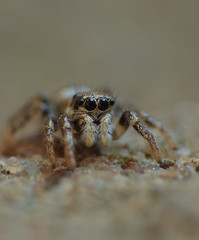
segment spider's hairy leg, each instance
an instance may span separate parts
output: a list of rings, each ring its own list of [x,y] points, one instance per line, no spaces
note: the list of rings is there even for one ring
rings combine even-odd
[[[136,114],[140,117],[139,118],[143,120],[146,125],[152,128],[159,130],[162,134],[168,143],[171,149],[175,150],[177,149],[176,145],[173,140],[169,133],[168,132],[161,123],[155,120],[149,116],[146,112],[138,110],[138,109],[135,110]]]
[[[48,118],[45,123],[44,138],[45,145],[48,158],[49,159],[52,166],[54,168],[56,164],[55,165],[55,160],[54,143],[54,136],[55,126],[54,122],[52,118]]]
[[[136,114],[132,111],[125,111],[122,115],[113,133],[113,139],[117,139],[121,137],[128,128],[131,125],[143,138],[147,140],[150,145],[156,159],[160,164],[161,160],[160,153],[155,139],[153,135],[140,121]]]
[[[75,168],[76,167],[76,163],[74,153],[74,145],[73,141],[72,128],[67,116],[65,115],[61,115],[58,121],[59,125],[62,135],[62,141],[64,148],[64,155],[66,160],[67,166],[67,168],[71,170]]]
[[[26,104],[13,115],[8,122],[4,132],[4,136],[2,140],[1,146],[1,150],[2,152],[9,147],[12,143],[13,138],[16,133],[31,120],[34,115],[38,112],[42,112],[45,116],[48,111],[48,101],[46,97],[41,95],[39,95],[34,97]]]
[[[109,142],[109,129],[111,122],[112,119],[111,114],[107,114],[102,118],[100,128],[100,135],[101,141],[104,146],[108,146]]]
[[[96,131],[95,126],[91,117],[86,114],[83,114],[79,122],[80,127],[82,128],[81,139],[83,143],[84,143],[86,147],[91,147],[95,143],[95,139]]]

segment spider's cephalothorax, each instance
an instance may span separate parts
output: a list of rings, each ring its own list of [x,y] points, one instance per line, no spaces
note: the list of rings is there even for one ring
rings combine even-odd
[[[112,123],[112,118],[116,115],[119,108],[115,107],[119,103],[115,101],[111,94],[105,91],[92,91],[88,88],[84,87],[78,88],[72,87],[70,88],[63,88],[53,94],[49,98],[40,95],[33,98],[20,110],[10,119],[5,137],[2,144],[2,149],[7,148],[16,132],[30,120],[37,112],[41,112],[45,123],[44,132],[44,137],[47,155],[53,167],[56,163],[54,148],[54,140],[55,132],[60,131],[63,145],[66,162],[69,169],[73,169],[76,165],[75,155],[74,154],[75,146],[80,143],[89,148],[98,142],[105,146],[109,144],[110,140],[115,140],[121,137],[130,125],[144,138],[147,140],[150,145],[156,159],[161,165],[162,162],[156,141],[153,135],[141,122],[141,120],[147,125],[152,128],[155,128],[162,132],[172,149],[175,149],[175,145],[167,132],[160,123],[155,121],[144,112],[134,107],[129,110],[125,110],[121,115],[115,128]]]

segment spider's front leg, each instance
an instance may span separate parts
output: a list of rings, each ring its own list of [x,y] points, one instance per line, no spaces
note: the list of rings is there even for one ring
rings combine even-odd
[[[62,135],[62,141],[64,148],[64,156],[66,160],[67,166],[67,168],[71,170],[75,168],[76,166],[76,162],[74,154],[74,145],[73,141],[72,128],[67,116],[65,115],[61,115],[59,118],[58,122]]]
[[[76,163],[74,153],[74,146],[73,141],[72,128],[70,123],[66,115],[61,115],[58,120],[58,122],[55,122],[53,118],[49,117],[46,121],[45,125],[44,138],[47,155],[49,160],[50,160],[52,168],[56,168],[56,161],[54,147],[54,132],[59,129],[56,129],[59,127],[61,131],[62,137],[62,142],[64,150],[64,156],[66,160],[66,164],[68,169],[72,170],[76,167]]]
[[[133,110],[135,111],[135,112],[139,117],[140,118],[145,122],[145,124],[152,128],[159,130],[162,134],[168,143],[168,144],[172,150],[176,150],[177,148],[175,143],[172,138],[168,132],[161,123],[157,121],[148,115],[146,112],[138,110],[138,109]]]
[[[49,117],[46,121],[45,123],[44,136],[44,140],[47,154],[48,158],[50,161],[52,167],[53,169],[56,165],[55,159],[54,144],[54,138],[55,124],[52,118]]]
[[[130,125],[145,139],[147,140],[150,145],[155,157],[157,161],[160,165],[161,167],[166,168],[172,165],[173,165],[173,163],[168,161],[162,161],[160,154],[160,152],[155,139],[153,135],[140,121],[136,114],[132,111],[125,111],[122,115],[113,133],[113,139],[117,139],[123,135]]]

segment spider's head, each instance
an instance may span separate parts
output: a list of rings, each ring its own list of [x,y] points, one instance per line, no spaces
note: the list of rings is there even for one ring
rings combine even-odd
[[[80,93],[74,96],[73,103],[73,109],[77,111],[88,113],[105,113],[110,112],[111,109],[115,102],[114,101],[113,97],[104,92],[89,92],[85,93]]]

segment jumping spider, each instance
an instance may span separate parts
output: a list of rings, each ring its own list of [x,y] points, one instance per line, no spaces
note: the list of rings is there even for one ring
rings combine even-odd
[[[128,128],[131,125],[143,138],[147,140],[157,161],[162,167],[166,167],[170,164],[161,160],[159,149],[152,133],[141,123],[140,119],[148,126],[155,129],[158,129],[163,135],[172,149],[175,149],[175,144],[167,132],[160,123],[154,120],[144,112],[134,107],[129,110],[125,110],[121,115],[115,127],[112,124],[112,119],[118,114],[119,102],[115,103],[115,100],[108,91],[92,91],[88,88],[84,87],[78,88],[76,87],[64,88],[56,92],[49,97],[39,95],[33,98],[11,118],[8,124],[5,136],[2,144],[2,148],[8,147],[11,143],[14,135],[39,111],[45,123],[44,132],[44,141],[48,158],[53,168],[56,164],[54,145],[55,132],[59,131],[61,133],[61,137],[67,169],[74,169],[76,166],[75,153],[74,155],[75,146],[82,144],[88,148],[98,142],[107,147],[111,139],[112,140],[116,140],[120,138]]]

